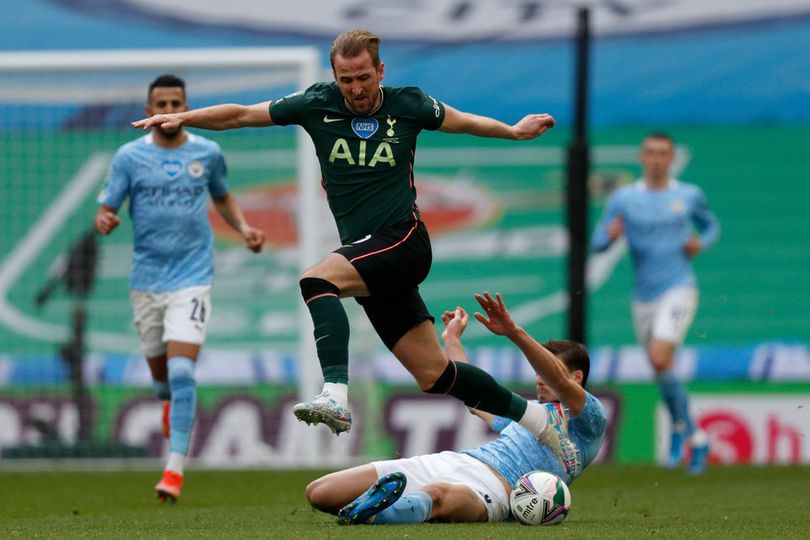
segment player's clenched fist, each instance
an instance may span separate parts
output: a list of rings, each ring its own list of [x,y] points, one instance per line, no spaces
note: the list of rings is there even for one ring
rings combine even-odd
[[[261,252],[265,239],[265,233],[260,229],[248,226],[242,232],[247,248],[256,253]]]
[[[113,231],[120,223],[120,217],[112,211],[100,209],[95,216],[94,225],[97,232],[106,235]]]

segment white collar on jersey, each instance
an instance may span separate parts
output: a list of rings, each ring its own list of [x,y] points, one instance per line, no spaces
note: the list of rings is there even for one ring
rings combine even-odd
[[[375,113],[382,107],[384,100],[384,95],[383,86],[379,84],[380,94],[380,102],[377,107],[376,107],[365,116],[370,117]],[[353,110],[348,104],[348,103],[344,97],[344,104],[346,108],[350,113],[355,114],[359,114]]]
[[[637,179],[635,185],[636,189],[644,191],[652,191],[647,187],[644,177]],[[665,189],[671,189],[675,188],[679,185],[680,181],[674,178],[670,178],[668,181]]]

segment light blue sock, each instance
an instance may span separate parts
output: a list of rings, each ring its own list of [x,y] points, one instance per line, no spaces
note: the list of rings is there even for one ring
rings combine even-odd
[[[194,362],[189,358],[178,356],[168,360],[168,376],[171,393],[170,420],[170,451],[176,453],[187,454],[191,432],[196,410],[196,383],[194,373]]]
[[[168,381],[161,381],[153,380],[153,390],[156,397],[161,400],[166,400],[170,399],[171,395],[170,388]]]
[[[415,491],[407,495],[404,495],[392,505],[376,515],[374,521],[375,524],[416,524],[425,522],[429,520],[432,512],[432,499],[426,492],[420,491]]]
[[[685,436],[691,436],[695,430],[694,424],[689,413],[688,395],[685,385],[677,379],[674,370],[671,369],[664,372],[657,373],[656,377],[661,393],[663,399],[671,415],[672,421],[674,426],[685,426]]]

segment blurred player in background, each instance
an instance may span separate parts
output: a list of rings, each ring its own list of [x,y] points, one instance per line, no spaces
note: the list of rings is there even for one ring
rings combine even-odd
[[[691,456],[688,466],[689,473],[698,474],[705,470],[708,454],[708,442],[706,436],[696,425],[690,412],[686,387],[676,376],[673,365],[676,348],[683,342],[698,307],[698,289],[690,260],[715,242],[719,234],[719,222],[709,208],[702,190],[697,186],[680,182],[670,176],[670,168],[675,156],[673,139],[665,133],[655,133],[643,138],[640,157],[643,175],[636,183],[619,189],[610,196],[592,239],[592,247],[598,251],[605,250],[623,235],[627,237],[634,265],[635,285],[632,309],[636,335],[641,345],[645,347],[656,376],[662,396],[672,419],[672,430],[668,462],[669,467],[677,467],[683,460],[685,443],[691,447]]]
[[[428,521],[478,522],[505,520],[510,514],[509,497],[512,487],[522,475],[535,470],[541,470],[555,474],[568,484],[578,477],[599,453],[607,424],[606,414],[600,402],[585,389],[590,365],[588,352],[582,344],[566,340],[538,343],[513,321],[500,295],[493,299],[488,293],[475,296],[487,315],[476,313],[475,317],[494,334],[508,337],[524,354],[536,372],[537,397],[554,429],[553,436],[540,441],[517,423],[471,408],[471,412],[481,418],[501,436],[476,448],[458,452],[448,451],[403,459],[375,462],[330,474],[313,481],[307,488],[306,497],[314,507],[326,512],[337,513],[341,524],[370,523],[420,523]],[[463,362],[467,361],[460,339],[468,321],[467,313],[460,307],[453,312],[445,312],[442,318],[446,326],[443,337],[448,355]]]
[[[228,224],[242,235],[248,248],[259,253],[264,241],[264,233],[248,224],[235,200],[227,191],[225,159],[217,143],[185,131],[182,127],[169,130],[157,125],[150,133],[121,147],[113,158],[104,187],[98,198],[99,207],[95,219],[95,229],[102,234],[109,234],[120,224],[119,209],[127,197],[133,226],[134,249],[130,283],[130,296],[134,313],[134,320],[153,379],[155,394],[164,401],[163,418],[164,436],[170,439],[170,456],[161,480],[155,488],[160,500],[178,500],[183,482],[183,469],[196,408],[196,387],[194,368],[211,314],[210,292],[213,275],[212,232],[207,213],[208,193],[212,196],[216,208]],[[145,110],[148,115],[188,110],[184,81],[172,75],[162,75],[149,86]]]
[[[314,322],[314,335],[324,380],[323,392],[313,400],[295,405],[293,411],[299,420],[328,425],[336,434],[351,429],[351,415],[347,404],[349,323],[340,298],[353,296],[361,304],[379,336],[426,392],[452,395],[468,405],[517,421],[539,436],[544,428],[544,409],[507,390],[485,372],[473,366],[448,360],[438,341],[432,319],[417,289],[430,270],[432,258],[430,240],[417,206],[413,170],[417,136],[424,129],[516,140],[535,139],[555,124],[548,114],[530,114],[512,126],[493,119],[461,112],[434,99],[418,88],[381,86],[385,68],[379,57],[380,38],[365,30],[350,30],[336,37],[330,55],[335,83],[319,83],[284,98],[248,106],[227,104],[176,114],[161,114],[133,123],[134,127],[176,129],[183,125],[214,129],[296,124],[304,127],[313,140],[321,167],[322,181],[343,245],[304,273],[299,286]]]

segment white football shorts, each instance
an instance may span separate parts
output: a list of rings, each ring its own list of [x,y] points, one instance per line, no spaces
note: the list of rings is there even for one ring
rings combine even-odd
[[[646,346],[652,338],[676,345],[682,344],[689,328],[694,319],[698,305],[698,292],[696,288],[691,286],[685,286],[672,289],[651,302],[645,302],[633,301],[632,308],[635,330],[639,343]]]
[[[130,297],[133,308],[135,326],[139,334],[144,355],[149,358],[158,356],[166,352],[166,343],[172,341],[195,344],[202,344],[205,338],[207,326],[212,311],[210,299],[211,285],[191,287],[169,292],[153,292],[130,290]]]
[[[420,490],[422,486],[438,482],[463,485],[473,490],[486,507],[489,521],[494,522],[504,521],[510,514],[509,497],[502,483],[487,465],[470,455],[449,451],[418,456],[402,459],[372,462],[379,477],[398,471],[403,473],[408,477],[404,494]]]

